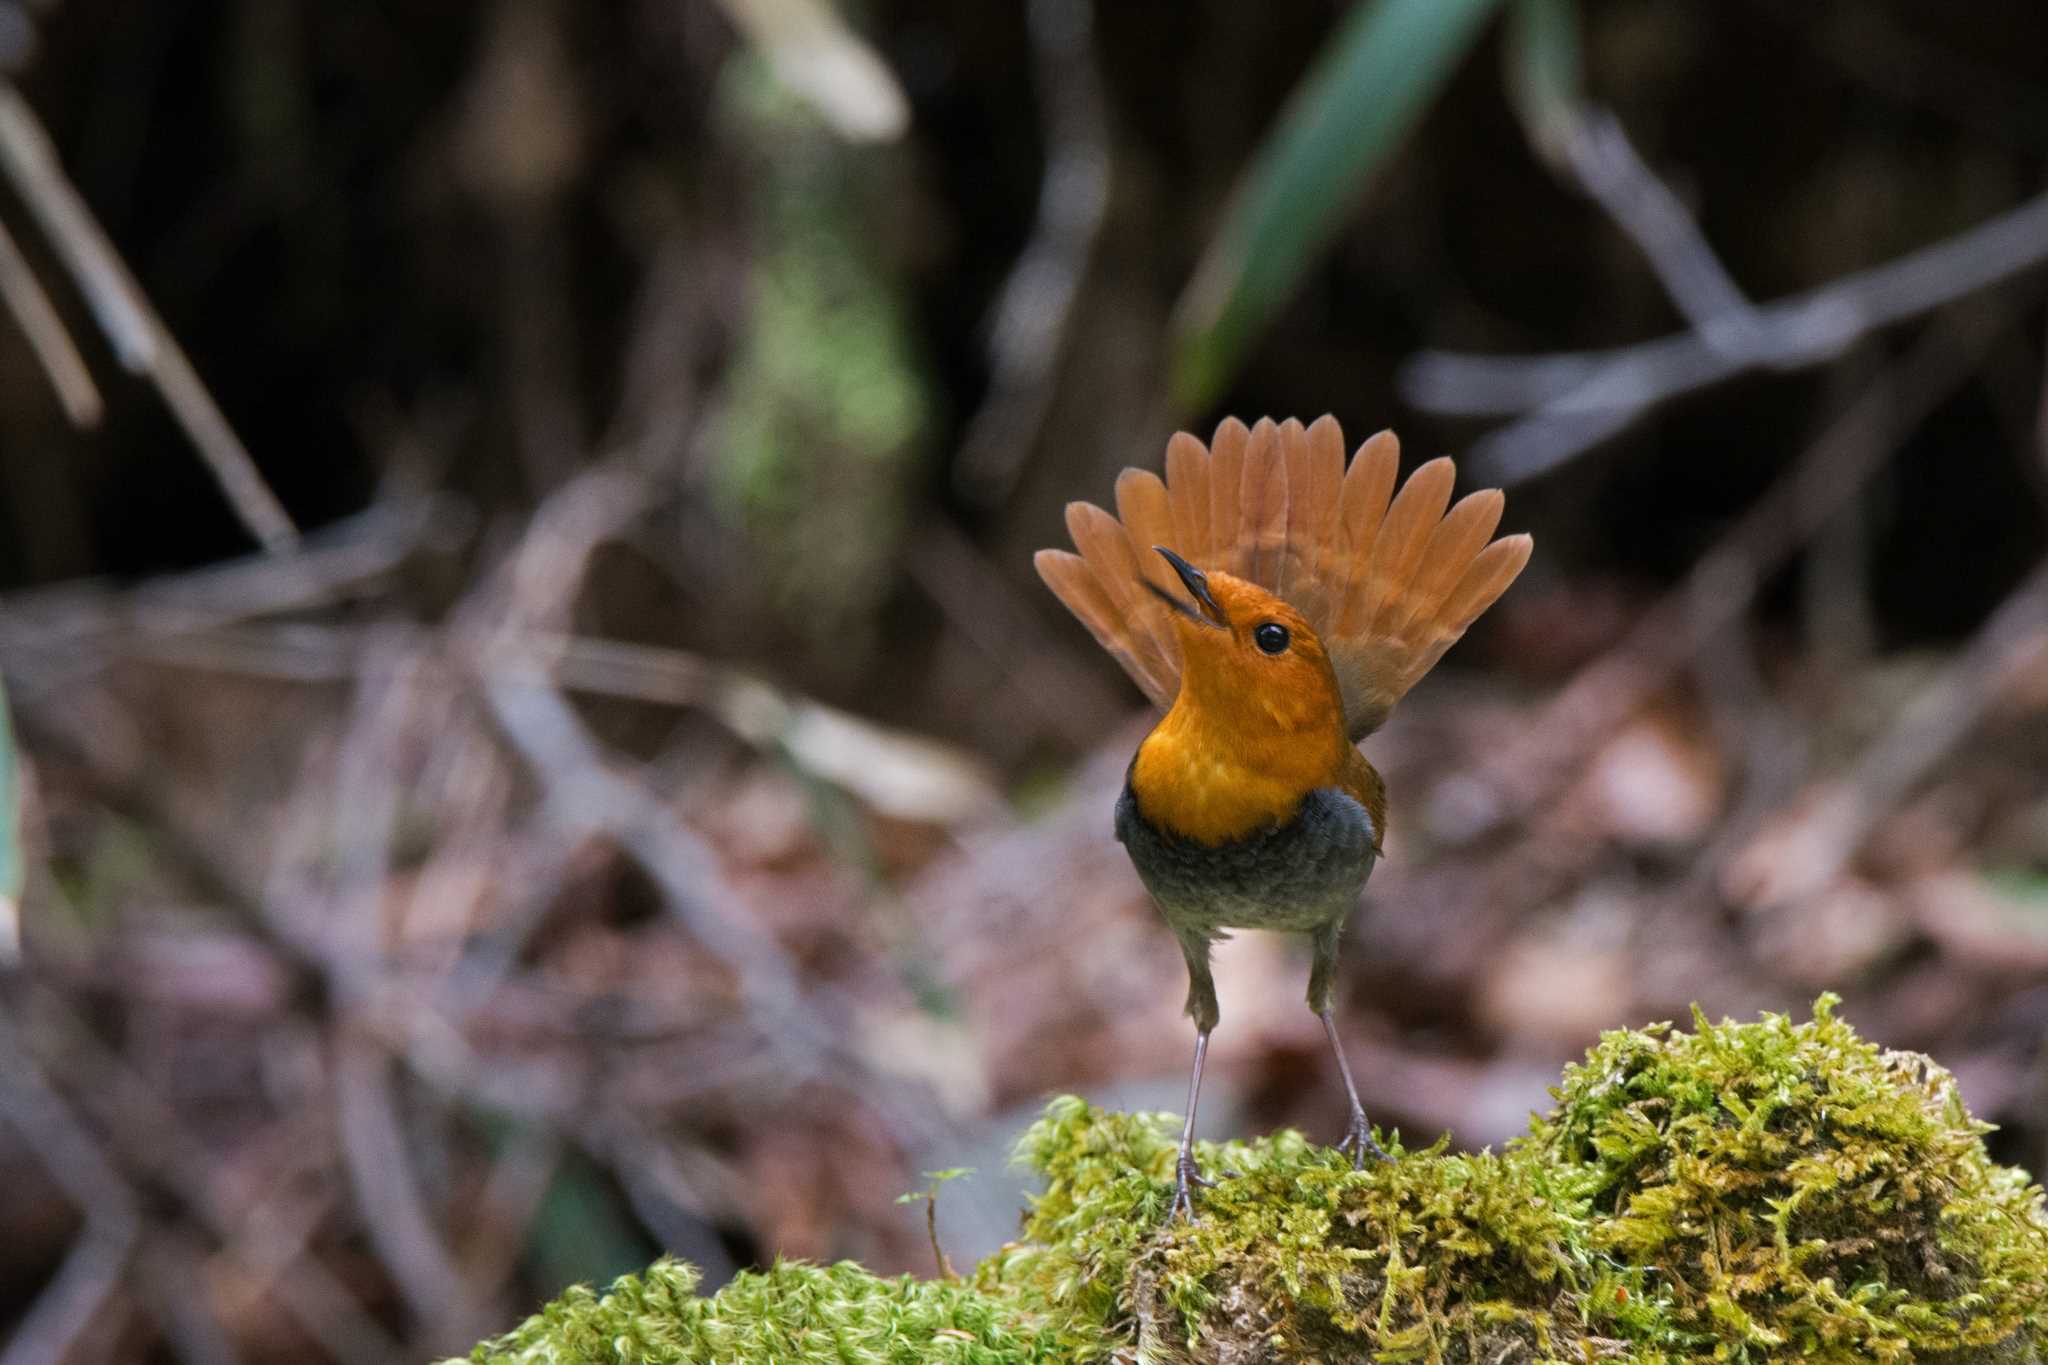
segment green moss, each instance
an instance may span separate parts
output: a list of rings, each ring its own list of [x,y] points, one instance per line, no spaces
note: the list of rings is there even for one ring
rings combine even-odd
[[[1029,1365],[1060,1360],[1048,1334],[1023,1323],[1010,1307],[959,1283],[879,1278],[853,1264],[780,1263],[767,1273],[745,1273],[709,1299],[695,1296],[698,1273],[686,1264],[663,1259],[641,1276],[623,1276],[601,1297],[583,1286],[572,1289],[505,1337],[479,1345],[468,1359],[478,1365],[801,1365]]]
[[[1295,1132],[1201,1147],[1205,1170],[1232,1173],[1202,1194],[1197,1222],[1168,1223],[1177,1118],[1109,1112],[1063,1096],[1023,1135],[1017,1158],[1045,1177],[1016,1241],[982,1263],[966,1283],[878,1279],[853,1266],[782,1265],[700,1300],[693,1271],[668,1261],[601,1298],[577,1289],[473,1360],[526,1362],[872,1361],[1387,1362],[1506,1365],[1591,1360],[1665,1365],[1684,1360],[2030,1362],[2048,1361],[2048,1329],[2029,1320],[2048,1303],[2048,1219],[2038,1187],[1991,1161],[1947,1074],[1919,1056],[1884,1052],[1857,1038],[1824,997],[1806,1025],[1785,1018],[1612,1033],[1563,1079],[1555,1108],[1503,1154],[1453,1155],[1439,1145],[1360,1172]]]
[[[1595,1249],[1646,1272],[1670,1328],[1662,1344],[1728,1360],[1904,1361],[1929,1358],[2039,1360],[2048,1349],[2048,1327],[2029,1322],[2048,1302],[2048,1228],[2039,1193],[2020,1172],[1993,1165],[1948,1073],[1917,1054],[1887,1053],[1858,1038],[1824,996],[1807,1025],[1769,1014],[1756,1024],[1711,1023],[1697,1014],[1691,1035],[1659,1028],[1607,1034],[1582,1064],[1569,1068],[1553,1114],[1536,1125],[1527,1149],[1556,1166],[1582,1171]]]
[[[1150,1361],[1345,1358],[1430,1361],[1559,1359],[1584,1333],[1576,1316],[1561,1321],[1554,1308],[1583,1261],[1583,1234],[1556,1174],[1524,1155],[1450,1155],[1438,1146],[1354,1173],[1347,1158],[1287,1131],[1249,1143],[1200,1144],[1204,1169],[1232,1173],[1203,1194],[1197,1221],[1168,1224],[1178,1117],[1107,1113],[1065,1096],[1023,1137],[1018,1157],[1048,1178],[1017,1242],[982,1265],[978,1283],[1052,1316],[1071,1359],[1087,1361],[1132,1344]]]

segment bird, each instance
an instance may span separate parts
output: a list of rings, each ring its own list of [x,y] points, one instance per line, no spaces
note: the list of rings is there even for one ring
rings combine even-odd
[[[1331,1009],[1340,935],[1384,846],[1388,816],[1386,783],[1357,746],[1522,572],[1534,547],[1526,533],[1493,538],[1505,506],[1500,490],[1474,491],[1451,505],[1456,468],[1448,457],[1422,463],[1396,491],[1400,442],[1389,430],[1365,440],[1346,464],[1341,426],[1328,414],[1312,423],[1223,420],[1207,445],[1184,431],[1167,442],[1164,475],[1127,467],[1115,481],[1116,514],[1083,500],[1066,505],[1065,522],[1077,552],[1043,548],[1033,558],[1042,580],[1163,713],[1133,754],[1114,813],[1114,830],[1184,954],[1196,1040],[1168,1220],[1194,1217],[1194,1188],[1208,1187],[1192,1151],[1206,1049],[1220,1016],[1209,951],[1234,928],[1306,933],[1313,949],[1306,1002],[1323,1023],[1349,1108],[1341,1148],[1356,1168],[1386,1157],[1367,1120]]]

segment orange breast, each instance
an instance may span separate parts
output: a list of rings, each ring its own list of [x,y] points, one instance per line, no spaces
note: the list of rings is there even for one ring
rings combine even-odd
[[[1244,837],[1292,819],[1306,793],[1323,787],[1339,787],[1365,806],[1377,831],[1384,827],[1385,787],[1376,770],[1347,742],[1308,735],[1248,743],[1232,727],[1207,724],[1198,708],[1178,707],[1161,721],[1140,747],[1132,768],[1130,782],[1142,816],[1158,829],[1212,846]]]
[[[1239,756],[1163,721],[1140,747],[1131,775],[1132,789],[1145,820],[1171,834],[1214,846],[1283,823],[1292,817],[1309,788],[1294,776],[1246,765]]]

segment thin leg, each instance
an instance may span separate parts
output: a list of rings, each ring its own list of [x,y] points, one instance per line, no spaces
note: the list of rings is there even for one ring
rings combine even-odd
[[[1374,1138],[1358,1095],[1333,1019],[1331,1004],[1338,947],[1344,919],[1335,917],[1314,935],[1312,947],[1312,966],[1308,991],[1308,1005],[1321,1018],[1341,1075],[1349,1106],[1347,1130],[1337,1149],[1352,1151],[1355,1170],[1362,1168],[1367,1155],[1382,1161],[1390,1159]]]
[[[1190,983],[1184,1011],[1193,1020],[1199,1033],[1205,1035],[1216,1027],[1220,1014],[1209,958],[1211,944],[1209,939],[1196,933],[1180,935],[1179,939],[1188,970]]]
[[[1319,1012],[1342,1078],[1349,1105],[1349,1119],[1346,1135],[1338,1145],[1338,1149],[1352,1151],[1354,1169],[1362,1169],[1368,1155],[1379,1161],[1387,1161],[1391,1159],[1375,1140],[1363,1109],[1330,1010],[1326,1008]]]
[[[1176,1168],[1176,1189],[1169,1219],[1180,1217],[1192,1218],[1191,1188],[1209,1187],[1214,1183],[1203,1178],[1192,1154],[1192,1142],[1202,1074],[1209,1038],[1220,1017],[1209,959],[1210,939],[1197,931],[1178,934],[1191,980],[1185,1009],[1196,1025],[1197,1035],[1185,1119]]]
[[[1198,1032],[1189,1089],[1185,1121],[1177,1159],[1175,1195],[1169,1218],[1192,1218],[1191,1187],[1212,1187],[1214,1182],[1202,1177],[1192,1154],[1192,1142],[1205,1056],[1210,1034],[1207,1028]]]

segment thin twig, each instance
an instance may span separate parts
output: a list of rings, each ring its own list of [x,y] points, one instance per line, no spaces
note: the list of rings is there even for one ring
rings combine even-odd
[[[548,791],[549,810],[567,833],[602,833],[619,841],[662,888],[667,901],[711,953],[734,971],[749,1006],[764,1018],[781,1018],[798,1010],[801,998],[794,966],[774,942],[759,931],[738,904],[709,849],[674,821],[659,799],[607,765],[583,725],[542,672],[501,656],[482,665],[484,691],[498,725]],[[823,1029],[811,1043],[830,1035]]]
[[[13,1333],[0,1365],[60,1365],[120,1287],[141,1227],[135,1196],[94,1136],[44,1078],[20,1040],[11,1016],[0,1008],[0,1113],[85,1217],[86,1225],[54,1278],[38,1296]]]
[[[1916,694],[1886,731],[1866,748],[1843,784],[1853,801],[1852,814],[1842,825],[1824,863],[1814,867],[1823,882],[1855,855],[1876,825],[1974,730],[2001,689],[2009,665],[2034,647],[2048,627],[2048,559],[2044,559],[1986,620],[1960,654],[1947,663],[1939,675]]]
[[[465,608],[466,632],[491,640],[478,649],[475,666],[483,697],[499,727],[546,789],[548,813],[564,832],[603,832],[631,851],[708,949],[732,968],[751,1007],[770,1019],[805,1014],[793,964],[740,908],[709,849],[667,815],[663,802],[603,760],[601,749],[549,678],[549,662],[523,648],[520,636],[535,629],[556,629],[568,619],[592,554],[641,514],[648,491],[645,478],[613,465],[588,471],[550,496],[536,513],[524,543],[503,572],[500,591],[480,595]],[[811,1045],[823,1044],[832,1031],[818,1023]]]
[[[79,1099],[118,1140],[125,1162],[163,1182],[213,1237],[228,1244],[244,1231],[246,1210],[218,1177],[214,1161],[169,1104],[121,1057],[109,1050],[75,1014],[69,1004],[47,991],[37,990],[38,1018],[57,1032],[68,1065],[83,1068],[94,1083],[79,1090]],[[378,1365],[407,1355],[337,1275],[315,1257],[303,1256],[280,1268],[270,1292],[324,1349],[346,1365]]]
[[[467,1281],[492,1293],[512,1276],[531,1241],[531,1225],[538,1216],[562,1166],[566,1145],[552,1128],[522,1125],[514,1127],[500,1144],[474,1203],[475,1214],[461,1253]]]
[[[134,1237],[116,1238],[89,1227],[68,1252],[55,1277],[37,1296],[0,1355],[0,1365],[61,1365],[73,1357],[77,1344],[95,1328],[104,1325],[104,1317],[123,1284],[134,1247]]]
[[[445,732],[445,690],[422,685],[423,661],[397,640],[380,632],[368,646],[374,665],[359,679],[351,722],[341,744],[330,808],[334,874],[329,894],[315,899],[329,931],[307,935],[327,947],[329,992],[341,1007],[330,1031],[340,1154],[368,1237],[392,1273],[426,1340],[437,1350],[455,1350],[488,1330],[488,1315],[477,1302],[426,1207],[403,1133],[388,1052],[363,1019],[388,975],[384,913],[404,792],[403,763],[407,742],[416,731]]]
[[[419,1331],[436,1352],[458,1350],[490,1330],[490,1314],[476,1296],[427,1209],[397,1103],[391,1058],[379,1039],[344,1019],[334,1031],[334,1083],[340,1147],[366,1233],[412,1312]]]
[[[1836,882],[1876,829],[1976,728],[2005,683],[2010,665],[2030,655],[2048,627],[2048,559],[2044,559],[1986,620],[1962,652],[1947,663],[1935,679],[1918,690],[1882,734],[1866,746],[1846,773],[1798,795],[1799,812],[1776,812],[1775,828],[1781,832],[1766,857],[1742,857],[1742,839],[1732,830],[1718,842],[1730,849],[1721,859],[1734,868],[1739,896],[1755,908],[1794,907],[1808,902]],[[1746,832],[1752,839],[1766,826]]]
[[[663,902],[707,952],[732,972],[751,1028],[776,1058],[779,1083],[792,1088],[814,1080],[850,1085],[899,1142],[925,1141],[946,1122],[927,1105],[913,1105],[900,1082],[878,1075],[836,1021],[836,992],[806,992],[790,955],[754,920],[704,840],[674,819],[661,795],[611,759],[550,677],[555,662],[526,643],[538,633],[559,632],[570,621],[593,555],[644,515],[650,492],[649,477],[618,458],[583,473],[550,496],[536,513],[525,540],[490,587],[476,592],[458,613],[454,634],[497,726],[543,789],[545,819],[565,844],[600,835],[626,851],[661,891]]]
[[[208,1253],[196,1238],[173,1230],[151,1233],[137,1253],[138,1291],[164,1337],[174,1350],[181,1365],[240,1365],[240,1356],[223,1325],[212,1311],[204,1270]]]
[[[1581,110],[1564,142],[1565,156],[1581,186],[1594,197],[1643,252],[1671,298],[1706,343],[1716,351],[1740,356],[1756,349],[1759,320],[1753,305],[1733,280],[1676,194],[1643,162],[1618,120],[1604,109]]]
[[[128,590],[100,580],[75,581],[0,598],[0,665],[34,689],[67,685],[144,641],[190,634],[244,620],[329,606],[367,590],[427,547],[455,539],[466,522],[454,503],[438,498],[413,498],[379,503],[354,516],[320,529],[292,556],[251,555],[185,573],[159,576]]]
[[[53,304],[39,283],[11,233],[0,224],[0,298],[17,321],[72,423],[81,428],[97,427],[103,415],[102,397]]]
[[[298,539],[297,529],[191,365],[190,360],[154,310],[78,192],[65,175],[46,132],[30,106],[11,83],[0,81],[0,166],[21,193],[80,288],[125,369],[146,376],[155,384],[218,482],[242,522],[265,548],[275,553],[292,547]]]
[[[1548,706],[1527,741],[1495,767],[1512,807],[1525,811],[1557,789],[1567,767],[1575,768],[1617,715],[1625,714],[1671,677],[1699,646],[1746,612],[1765,582],[1860,489],[1904,439],[1975,371],[2004,318],[1966,314],[1935,325],[1905,357],[1885,368],[1745,515],[1697,562],[1684,581],[1642,617],[1621,643],[1580,672]]]
[[[1054,375],[1107,207],[1112,170],[1104,96],[1093,50],[1093,0],[1032,0],[1025,8],[1047,157],[1033,234],[1008,277],[995,311],[989,346],[992,372],[988,396],[967,430],[955,468],[956,487],[979,503],[995,504],[1012,488],[1052,400]]]
[[[1752,347],[1739,353],[1720,350],[1695,330],[1612,351],[1526,356],[1479,356],[1427,351],[1407,364],[1400,381],[1405,399],[1428,411],[1465,416],[1529,414],[1477,442],[1470,456],[1471,471],[1486,481],[1510,485],[1538,476],[1632,425],[1656,405],[1756,368],[1793,369],[1826,361],[1869,332],[1948,304],[2048,262],[2048,194],[2043,194],[1998,217],[1905,257],[1757,309]]]

